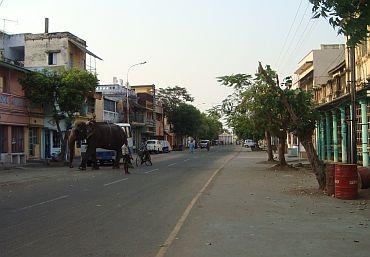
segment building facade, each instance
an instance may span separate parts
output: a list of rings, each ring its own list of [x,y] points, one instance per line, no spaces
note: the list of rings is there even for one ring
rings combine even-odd
[[[299,62],[297,70],[293,73],[293,82],[292,89],[300,88],[300,89],[311,92],[316,96],[318,93],[317,89],[325,86],[331,75],[328,73],[331,69],[344,61],[345,50],[345,46],[341,44],[322,44],[320,49],[312,50]],[[287,136],[288,153],[291,155],[297,155],[301,157],[306,157],[306,153],[304,147],[299,142],[297,137],[290,132]],[[317,142],[319,134],[315,133],[314,141]]]
[[[350,160],[349,155],[351,150],[350,145],[351,139],[350,134],[351,118],[351,99],[350,95],[351,81],[351,68],[347,51],[344,56],[347,57],[329,70],[329,78],[326,83],[320,87],[315,89],[315,100],[321,115],[318,125],[317,142],[317,148],[319,156],[323,160],[346,163]],[[368,40],[355,48],[356,102],[356,138],[357,160],[358,164],[365,166],[369,166],[369,131],[370,107],[369,103],[370,91],[370,60],[369,37]]]
[[[41,71],[45,69],[61,70],[76,69],[84,69],[88,68],[92,71],[96,71],[86,63],[86,57],[87,53],[90,57],[101,59],[86,48],[86,42],[74,35],[68,32],[62,32],[48,33],[48,24],[46,21],[45,32],[37,34],[26,33],[10,35],[3,33],[0,42],[0,57],[2,62],[13,66],[21,69],[35,71]],[[25,154],[28,159],[40,159],[49,158],[60,153],[61,149],[61,136],[57,131],[57,127],[47,107],[43,109],[39,108],[34,108],[27,110],[27,138],[22,139],[26,145]],[[85,120],[92,117],[95,110],[95,95],[86,98],[85,104],[81,108],[81,112],[76,116],[76,121]],[[12,88],[18,90],[16,97],[25,95],[17,83],[13,81]],[[62,121],[60,125],[63,132],[64,133],[70,125]],[[79,151],[75,152],[78,156]]]

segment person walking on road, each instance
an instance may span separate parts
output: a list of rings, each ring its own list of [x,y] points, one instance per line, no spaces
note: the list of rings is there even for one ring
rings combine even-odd
[[[129,169],[129,167],[133,167],[131,161],[132,157],[130,153],[129,146],[128,148],[127,143],[124,143],[123,147],[122,145],[123,162],[125,174],[132,174],[128,171]]]
[[[192,155],[194,153],[195,143],[193,139],[192,139],[189,144],[189,150]]]

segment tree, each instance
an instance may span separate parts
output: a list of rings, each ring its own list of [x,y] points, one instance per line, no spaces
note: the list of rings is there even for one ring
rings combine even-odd
[[[60,122],[65,119],[71,122],[74,120],[75,116],[80,110],[88,95],[95,91],[98,81],[96,76],[84,70],[71,69],[71,70],[58,72],[53,70],[45,70],[42,72],[32,72],[27,74],[24,78],[20,79],[20,83],[25,92],[25,96],[31,103],[43,106],[45,112],[52,117],[57,127],[58,132],[62,137],[62,144],[60,157],[64,159],[66,144],[66,137],[63,138],[63,134],[60,126]]]
[[[287,121],[289,117],[279,100],[279,97],[275,90],[272,90],[271,86],[265,82],[263,78],[258,73],[254,79],[251,75],[242,74],[224,76],[219,78],[219,82],[226,86],[233,87],[235,91],[231,97],[223,102],[224,111],[228,118],[228,122],[239,135],[243,130],[248,135],[252,135],[256,138],[262,138],[265,133],[268,147],[268,162],[273,160],[270,138],[270,133],[279,138],[279,165],[283,166],[287,165],[285,158],[285,152],[286,134],[289,128]],[[277,74],[267,65],[266,70],[272,77]]]
[[[192,105],[184,103],[180,103],[179,105],[175,107],[172,111],[171,119],[169,120],[173,126],[173,132],[180,135],[185,135],[194,136],[198,133],[198,128],[202,121],[201,113],[197,108]]]
[[[180,104],[194,101],[194,98],[187,92],[186,88],[177,86],[174,87],[161,88],[160,87],[156,93],[156,95],[157,99],[162,102],[163,105],[164,115],[170,118],[171,120],[171,116],[175,110]]]
[[[347,44],[352,47],[355,46],[368,37],[369,30],[368,29],[368,25],[370,25],[370,4],[368,0],[309,0],[313,5],[312,10],[314,14],[314,18],[323,17],[329,19],[329,23],[335,28],[337,29],[338,34],[342,34],[348,37],[348,41]]]
[[[289,115],[289,129],[295,133],[306,150],[307,156],[317,180],[319,185],[319,188],[323,190],[325,187],[325,174],[323,162],[319,160],[317,153],[313,145],[312,139],[318,117],[318,112],[313,101],[312,95],[308,92],[301,90],[302,89],[290,90],[286,89],[284,90],[279,87],[279,81],[277,76],[273,77],[262,67],[261,63],[259,63],[258,72],[268,85],[269,84],[279,95],[279,99],[282,104]]]
[[[218,139],[219,134],[221,134],[222,130],[222,124],[219,120],[219,116],[218,115],[203,113],[201,115],[201,122],[199,127],[196,136],[199,139],[207,139],[214,140]]]

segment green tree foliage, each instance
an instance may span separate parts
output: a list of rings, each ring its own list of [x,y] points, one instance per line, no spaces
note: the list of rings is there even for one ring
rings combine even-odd
[[[199,139],[205,139],[214,140],[218,139],[218,137],[222,132],[222,124],[219,120],[219,116],[214,114],[210,114],[202,113],[201,116],[201,121],[196,135],[195,136]]]
[[[318,117],[318,113],[315,107],[311,93],[298,89],[294,90],[282,89],[278,86],[277,77],[273,77],[262,66],[259,62],[258,72],[259,76],[273,89],[278,93],[280,102],[289,115],[289,130],[294,132],[298,137],[300,142],[305,148],[310,163],[319,185],[319,188],[323,190],[325,187],[325,172],[323,163],[319,159],[315,148],[312,141],[313,135]]]
[[[71,70],[58,72],[53,70],[44,70],[42,73],[38,72],[33,72],[29,73],[23,78],[19,80],[25,92],[25,96],[32,104],[41,105],[46,113],[46,114],[51,116],[55,122],[59,134],[63,135],[60,126],[60,121],[67,117],[69,121],[73,121],[76,115],[80,110],[87,96],[95,91],[98,81],[96,76],[84,70],[79,70],[73,69]],[[64,156],[66,142],[63,140],[61,156]]]
[[[312,10],[314,14],[314,18],[323,17],[329,19],[329,23],[337,30],[338,34],[342,34],[349,37],[347,44],[350,46],[355,46],[368,37],[368,25],[370,25],[370,2],[367,0],[309,0],[313,5]]]
[[[62,115],[65,115],[72,119],[77,112],[79,112],[81,107],[89,93],[94,92],[98,82],[96,76],[86,71],[71,69],[73,70],[59,72],[51,70],[44,70],[42,73],[34,72],[27,74],[25,78],[20,79],[20,83],[24,89],[26,98],[32,103],[44,106],[45,111],[51,112],[52,116],[56,119]]]
[[[161,88],[160,87],[156,93],[156,95],[157,99],[162,102],[164,111],[164,114],[171,119],[171,116],[177,107],[183,103],[192,102],[194,101],[194,98],[187,92],[186,88],[177,86],[174,87]]]
[[[184,135],[193,136],[197,135],[198,129],[202,121],[202,118],[201,113],[197,108],[192,105],[184,103],[181,103],[173,109],[170,121],[173,126],[173,132],[180,135]]]

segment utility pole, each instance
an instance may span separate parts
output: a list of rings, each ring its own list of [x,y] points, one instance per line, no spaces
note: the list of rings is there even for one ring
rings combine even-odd
[[[355,164],[357,164],[357,137],[356,132],[357,134],[356,127],[356,89],[355,58],[355,47],[351,45],[348,49],[349,53],[350,72],[351,92],[350,90],[351,96],[351,145],[350,143],[351,148],[350,163]]]

